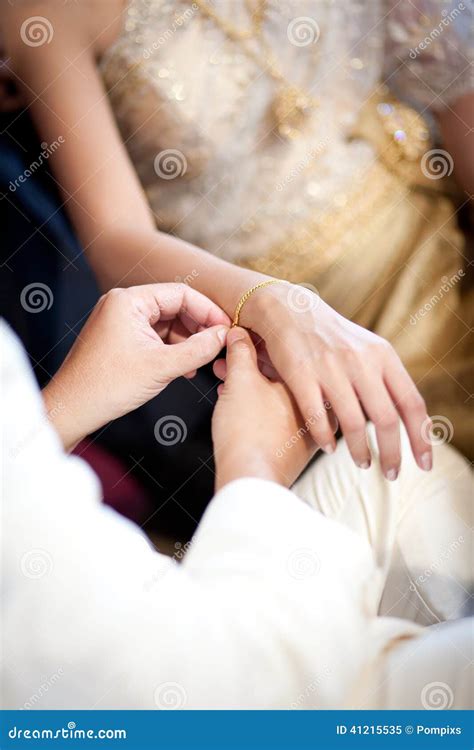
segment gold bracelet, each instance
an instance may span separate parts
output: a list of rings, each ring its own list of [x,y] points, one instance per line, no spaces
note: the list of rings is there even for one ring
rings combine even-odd
[[[239,325],[239,320],[241,311],[244,305],[254,292],[261,288],[277,283],[287,283],[281,279],[271,279],[259,283],[252,287],[243,294],[238,303],[235,311],[231,327],[232,328]]]

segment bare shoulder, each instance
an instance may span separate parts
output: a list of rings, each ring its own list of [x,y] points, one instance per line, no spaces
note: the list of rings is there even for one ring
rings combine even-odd
[[[0,0],[1,13],[0,30],[4,44],[11,53],[52,44],[59,41],[65,44],[71,44],[75,49],[86,48],[91,49],[94,55],[99,56],[113,43],[120,33],[123,15],[126,5],[126,0]]]

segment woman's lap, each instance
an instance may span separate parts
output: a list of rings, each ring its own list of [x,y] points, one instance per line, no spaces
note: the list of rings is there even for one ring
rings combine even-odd
[[[413,460],[406,434],[402,430],[402,468],[397,482],[386,482],[380,469],[373,425],[368,432],[373,458],[372,468],[363,472],[353,464],[344,441],[340,440],[336,453],[322,458],[302,475],[293,488],[299,496],[326,516],[340,521],[365,539],[372,547],[379,576],[375,577],[372,591],[373,607],[378,615],[402,618],[425,626],[464,616],[468,611],[472,586],[472,509],[473,475],[469,463],[449,445],[434,446],[434,469],[428,473],[421,471]]]

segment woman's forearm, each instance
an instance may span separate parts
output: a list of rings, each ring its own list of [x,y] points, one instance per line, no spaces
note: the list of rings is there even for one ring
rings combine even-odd
[[[87,256],[103,290],[118,286],[124,287],[146,283],[169,281],[182,281],[206,295],[220,306],[229,316],[233,315],[237,302],[245,291],[253,285],[267,278],[262,274],[231,264],[189,243],[162,232],[124,227],[116,230],[110,230],[102,234],[87,250]]]
[[[116,124],[96,66],[96,55],[101,51],[92,49],[87,27],[80,24],[81,19],[58,4],[51,22],[57,32],[51,42],[38,50],[21,43],[19,32],[26,13],[21,7],[9,8],[7,15],[9,39],[18,40],[7,49],[20,80],[25,82],[25,95],[31,100],[30,109],[41,139],[51,144],[62,135],[61,146],[50,158],[53,171],[76,232],[103,291],[115,286],[125,286],[162,281],[173,281],[178,277],[205,294],[231,315],[243,291],[265,277],[229,264],[176,238],[155,231],[153,216]],[[74,65],[67,58],[73,55]]]

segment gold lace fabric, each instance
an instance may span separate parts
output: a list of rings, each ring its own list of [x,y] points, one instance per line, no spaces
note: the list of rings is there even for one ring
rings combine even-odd
[[[362,109],[349,137],[370,143],[374,151],[374,160],[354,178],[351,188],[341,196],[335,195],[332,207],[319,213],[283,239],[262,257],[240,258],[239,264],[255,270],[295,282],[313,279],[349,250],[355,241],[364,247],[378,231],[385,218],[385,209],[391,206],[408,191],[421,189],[439,192],[440,188],[439,181],[431,179],[421,168],[422,157],[431,147],[429,130],[423,117],[415,110],[384,92],[372,96]]]

